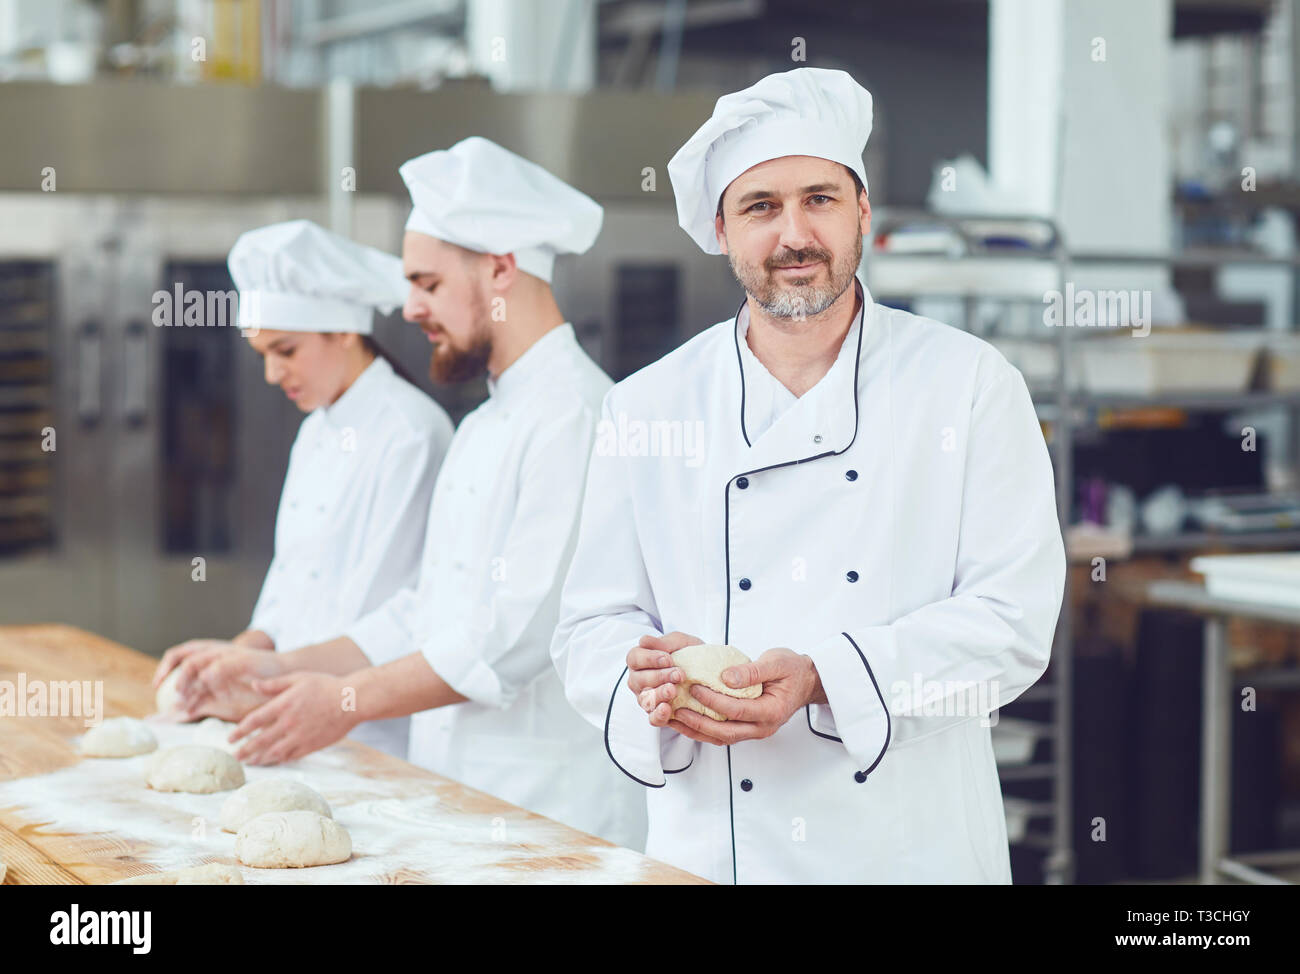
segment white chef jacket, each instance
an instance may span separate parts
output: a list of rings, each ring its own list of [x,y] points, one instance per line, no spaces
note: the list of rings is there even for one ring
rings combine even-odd
[[[274,556],[248,626],[270,634],[278,650],[286,651],[329,639],[418,577],[421,543],[436,476],[454,431],[447,413],[421,390],[397,376],[387,362],[378,356],[333,404],[315,410],[303,419],[292,449],[276,520]],[[349,736],[400,757],[406,757],[408,718],[362,724]],[[389,661],[370,656],[373,665]]]
[[[569,706],[548,654],[559,607],[559,592],[573,547],[587,464],[600,404],[612,383],[579,345],[568,323],[546,333],[489,385],[489,399],[464,418],[454,438],[435,489],[418,588],[403,591],[346,630],[363,650],[391,658],[422,650],[432,669],[468,701],[417,713],[411,721],[410,761],[571,826],[639,850],[645,841],[644,793],[608,763],[601,736]]]
[[[941,323],[877,305],[861,286],[862,307],[827,375],[794,403],[751,409],[746,395],[771,380],[744,366],[747,307],[616,386],[604,401],[602,429],[664,420],[703,424],[704,449],[694,457],[653,456],[632,438],[598,439],[591,462],[578,545],[568,574],[552,653],[571,703],[603,732],[612,762],[648,788],[648,854],[718,882],[1010,882],[1009,849],[986,712],[1015,698],[1045,671],[1064,586],[1065,562],[1048,452],[1023,378],[989,343]],[[755,659],[771,647],[788,647],[813,658],[829,703],[809,706],[770,737],[725,747],[698,743],[670,729],[654,729],[626,683],[625,656],[642,635],[676,631],[734,645]]]

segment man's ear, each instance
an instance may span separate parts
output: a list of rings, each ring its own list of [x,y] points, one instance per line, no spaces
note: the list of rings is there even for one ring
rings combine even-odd
[[[715,234],[722,254],[728,254],[728,250],[725,232],[725,219],[719,212],[715,217]]]
[[[498,255],[490,255],[489,284],[492,291],[497,294],[505,294],[516,282],[519,272],[514,253]]]
[[[859,195],[860,221],[861,230],[864,237],[870,235],[871,221],[871,209],[868,195],[865,187]]]

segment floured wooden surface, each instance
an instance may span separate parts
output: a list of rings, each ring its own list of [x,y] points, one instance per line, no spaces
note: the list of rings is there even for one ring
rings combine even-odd
[[[271,768],[244,766],[248,782],[285,775],[316,789],[330,804],[336,820],[350,832],[354,853],[348,863],[301,869],[255,869],[240,865],[247,883],[690,883],[704,880],[515,807],[348,740],[294,763]],[[220,831],[218,813],[231,792],[202,795],[154,792],[143,784],[152,754],[123,759],[81,758],[75,747],[85,725],[81,717],[0,718],[0,807],[0,861],[9,862],[8,882],[106,882],[147,872],[218,862],[234,864],[234,835]],[[30,679],[104,679],[105,715],[145,716],[153,707],[149,682],[154,660],[70,627],[0,627],[0,679],[14,680],[19,669]],[[191,726],[150,722],[161,748],[198,743],[235,751],[225,740],[233,725],[210,718]]]

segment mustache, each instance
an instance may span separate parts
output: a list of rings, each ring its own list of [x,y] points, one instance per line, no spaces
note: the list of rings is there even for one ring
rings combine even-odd
[[[830,263],[831,255],[827,252],[819,248],[810,248],[802,250],[785,252],[768,258],[764,263],[765,268],[770,271],[779,268],[819,262]]]

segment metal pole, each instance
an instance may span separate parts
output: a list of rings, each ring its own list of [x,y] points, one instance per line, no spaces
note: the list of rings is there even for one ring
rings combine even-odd
[[[1072,749],[1072,696],[1073,628],[1070,560],[1066,547],[1066,571],[1061,610],[1054,643],[1056,699],[1054,705],[1057,734],[1053,749],[1056,766],[1055,795],[1056,808],[1053,849],[1045,864],[1045,881],[1050,884],[1070,884],[1074,881]],[[1058,411],[1053,437],[1056,462],[1058,516],[1064,538],[1071,519],[1072,499],[1072,427],[1073,421],[1070,383],[1071,367],[1071,328],[1063,322],[1058,335]],[[1053,222],[1056,240],[1059,288],[1064,295],[1069,271],[1069,255],[1059,227]]]
[[[346,237],[352,237],[353,217],[353,201],[356,183],[354,143],[355,133],[355,90],[347,79],[335,79],[327,84],[324,93],[324,116],[323,135],[325,146],[323,157],[325,161],[324,185],[329,211],[329,228]]]
[[[1228,789],[1230,780],[1229,753],[1231,742],[1232,704],[1227,654],[1226,619],[1218,615],[1207,616],[1204,631],[1203,681],[1203,712],[1200,855],[1200,882],[1209,886],[1218,882],[1219,864],[1226,856],[1228,841]]]

